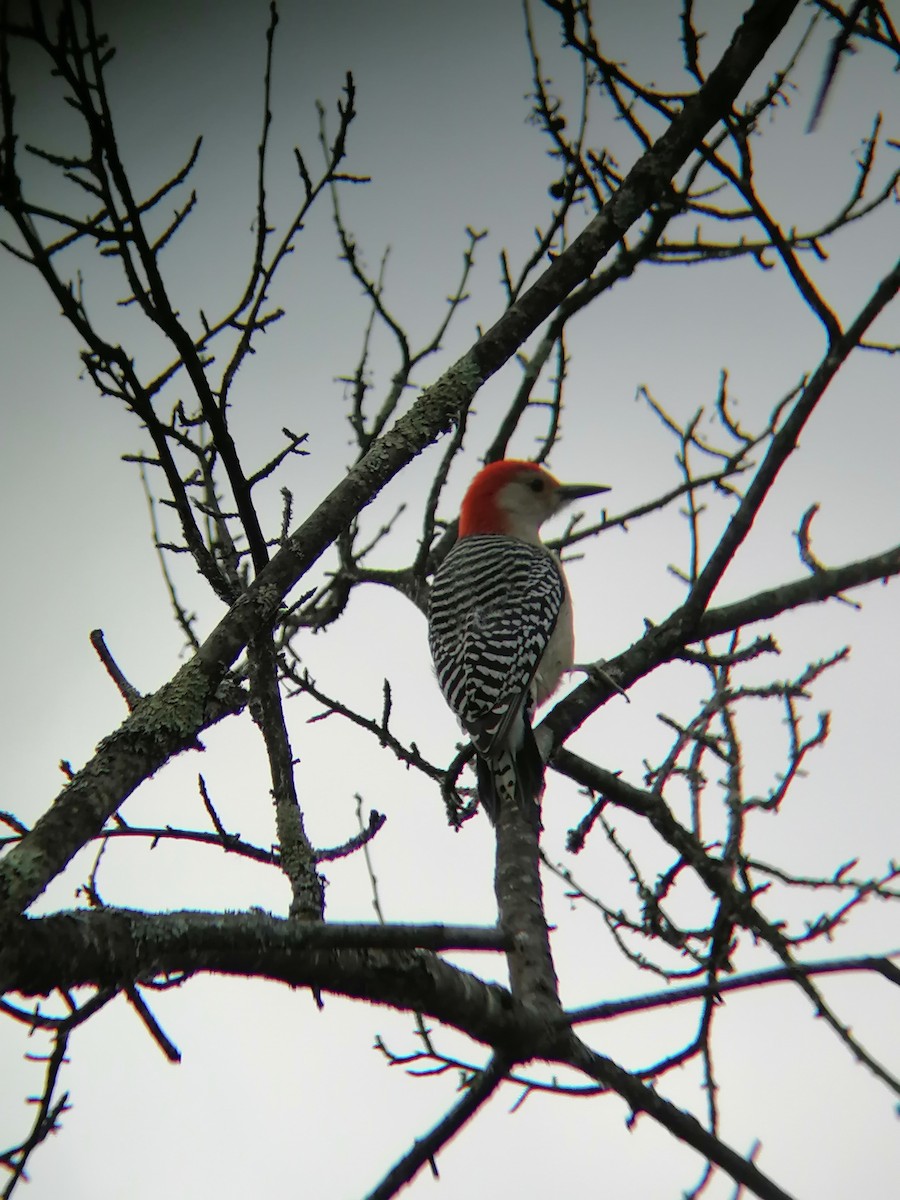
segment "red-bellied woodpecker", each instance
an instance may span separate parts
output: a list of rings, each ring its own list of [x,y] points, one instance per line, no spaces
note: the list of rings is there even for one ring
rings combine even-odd
[[[567,584],[558,558],[541,543],[539,531],[543,523],[571,501],[609,490],[601,485],[564,485],[535,463],[505,459],[488,465],[476,475],[463,498],[457,541],[436,574],[429,603],[429,641],[438,681],[445,699],[470,736],[475,747],[479,797],[490,819],[495,825],[501,806],[516,801],[527,819],[539,830],[544,764],[531,728],[531,710],[551,696],[574,663],[572,609]]]

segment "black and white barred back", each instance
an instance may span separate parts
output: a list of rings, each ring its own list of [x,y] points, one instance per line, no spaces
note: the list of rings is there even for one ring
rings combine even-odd
[[[557,560],[548,549],[502,535],[470,535],[459,540],[445,559],[434,580],[429,607],[429,641],[438,681],[447,703],[466,728],[480,757],[497,766],[519,751],[506,740],[521,712],[527,726],[530,704],[529,689],[559,615],[566,591]],[[528,728],[526,749],[533,761],[537,751]],[[512,786],[521,794],[523,781],[513,779]],[[490,816],[491,799],[483,796]]]

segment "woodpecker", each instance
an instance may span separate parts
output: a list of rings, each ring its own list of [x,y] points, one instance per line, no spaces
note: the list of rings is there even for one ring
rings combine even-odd
[[[539,464],[505,459],[488,465],[475,476],[462,501],[457,541],[436,573],[429,602],[429,642],[437,678],[445,699],[472,740],[475,749],[479,799],[493,824],[505,803],[516,802],[528,821],[539,831],[544,764],[532,731],[531,712],[554,693],[574,660],[572,605],[560,561],[540,540],[540,526],[570,502],[610,490],[602,485],[562,484]]]

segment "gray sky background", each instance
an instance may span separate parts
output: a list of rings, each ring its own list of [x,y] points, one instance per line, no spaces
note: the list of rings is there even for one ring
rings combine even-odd
[[[64,1082],[75,1106],[32,1163],[29,1200],[269,1195],[360,1196],[455,1100],[455,1076],[412,1080],[371,1049],[377,1032],[399,1053],[417,1048],[409,1019],[330,998],[321,1014],[306,993],[206,977],[156,999],[153,1008],[185,1059],[169,1066],[122,1001],[77,1032]],[[429,339],[460,276],[465,225],[487,230],[468,304],[416,383],[428,385],[502,308],[497,253],[521,260],[548,210],[547,189],[558,173],[527,118],[530,72],[520,7],[514,0],[303,4],[285,0],[277,40],[270,192],[273,219],[289,217],[299,195],[291,147],[316,162],[316,98],[333,114],[346,69],[354,71],[360,115],[351,132],[348,168],[374,180],[343,195],[343,209],[372,269],[390,245],[386,298],[415,343]],[[4,808],[33,821],[61,787],[60,758],[79,767],[123,716],[121,700],[97,662],[87,634],[99,626],[131,682],[146,693],[173,675],[183,649],[156,563],[137,471],[118,457],[147,447],[138,425],[79,377],[78,346],[37,277],[7,256],[0,261],[0,488],[5,571]],[[723,367],[747,425],[756,426],[822,353],[821,331],[780,273],[744,263],[687,270],[645,268],[573,324],[565,433],[550,462],[561,478],[608,482],[615,513],[675,485],[674,444],[634,394],[642,384],[679,419],[714,402]],[[172,174],[202,132],[197,211],[163,261],[181,311],[216,313],[241,289],[250,259],[267,3],[98,3],[119,54],[108,74],[124,156],[140,193]],[[799,994],[780,988],[727,1001],[717,1062],[724,1139],[745,1154],[759,1138],[761,1167],[797,1196],[879,1195],[900,1173],[900,1151],[891,1099],[814,1018]],[[859,613],[835,603],[779,625],[782,678],[852,641],[853,657],[819,683],[807,717],[832,709],[834,733],[776,821],[760,819],[751,844],[760,858],[821,874],[858,855],[860,874],[877,872],[898,849],[897,783],[883,752],[896,738],[897,589],[872,587]],[[253,469],[281,448],[281,425],[309,432],[310,455],[273,480],[266,513],[276,526],[282,482],[293,488],[298,520],[339,480],[353,456],[340,376],[353,372],[368,309],[340,263],[326,201],[314,212],[274,298],[289,311],[240,374],[234,421],[246,463]],[[719,593],[723,601],[801,575],[792,533],[809,504],[820,500],[815,549],[829,565],[863,557],[895,542],[900,504],[896,362],[858,355],[835,383]],[[386,919],[488,923],[494,918],[491,835],[483,819],[452,835],[436,792],[393,766],[349,726],[305,726],[315,706],[290,709],[313,842],[335,845],[355,831],[355,792],[390,818],[373,851]],[[673,1198],[700,1176],[701,1162],[643,1117],[630,1132],[621,1101],[533,1097],[513,1116],[509,1089],[440,1157],[441,1183],[420,1175],[408,1195],[554,1194]],[[801,136],[828,44],[823,29],[812,44],[795,101],[754,145],[771,205],[783,226],[820,222],[853,188],[853,153],[880,107],[896,140],[896,82],[886,55],[867,52],[844,65],[817,135]],[[392,593],[366,589],[328,638],[308,639],[306,664],[324,688],[366,713],[380,714],[383,678],[392,681],[397,735],[446,762],[459,735],[430,674],[423,621]],[[674,510],[603,539],[570,569],[581,658],[613,657],[682,595],[666,565],[687,561],[687,526]],[[127,802],[132,822],[204,824],[195,777],[202,770],[226,825],[265,846],[274,838],[263,757],[249,722],[236,721],[205,736],[208,753],[175,761]],[[287,888],[261,869],[173,847],[117,846],[100,881],[107,903],[162,908],[287,909]],[[670,740],[656,713],[690,716],[697,682],[687,667],[662,673],[604,709],[571,744],[634,781]],[[565,1004],[578,1005],[657,987],[623,963],[598,919],[548,884]],[[677,4],[640,0],[595,6],[604,47],[660,85],[680,86]],[[816,275],[841,318],[854,313],[896,256],[897,206],[888,206],[864,235],[842,234]],[[896,1001],[883,981],[834,979],[822,988],[867,1046],[896,1070]],[[689,1007],[595,1027],[590,1044],[630,1067],[692,1032],[697,1011]],[[110,263],[85,271],[87,306],[108,336],[123,340],[147,374],[169,360],[132,314],[112,306],[122,290]],[[419,532],[423,489],[441,448],[424,453],[371,507],[372,531],[402,502],[409,504],[377,564],[405,564]],[[0,1024],[0,1141],[24,1131],[23,1100],[38,1084],[18,1031]],[[73,119],[41,74],[19,75],[20,115],[30,137],[63,150]],[[484,388],[451,489],[458,499],[519,377],[512,363]],[[328,866],[330,917],[372,919],[365,863],[357,856]],[[787,735],[773,712],[748,729],[750,785],[766,790]],[[897,919],[882,905],[863,910],[834,955],[897,948]],[[550,778],[545,849],[557,861],[584,805],[573,790]],[[715,61],[744,3],[698,4],[706,65]],[[578,75],[560,51],[557,24],[539,9],[535,18],[548,75],[571,97]],[[621,866],[600,848],[573,869],[607,894]],[[184,567],[178,580],[205,633],[222,613]],[[82,856],[42,900],[42,909],[69,906],[91,860]],[[659,1090],[677,1103],[702,1109],[696,1070],[666,1076]],[[599,104],[595,136],[632,153]],[[377,343],[376,388],[390,380],[391,347]],[[882,340],[900,340],[896,309],[874,331]],[[623,817],[616,820],[649,855],[653,841]],[[473,1053],[458,1035],[440,1033],[441,1049]],[[511,448],[526,457],[537,422]],[[733,1186],[719,1179],[709,1200],[732,1196]],[[711,546],[721,512],[706,521]]]

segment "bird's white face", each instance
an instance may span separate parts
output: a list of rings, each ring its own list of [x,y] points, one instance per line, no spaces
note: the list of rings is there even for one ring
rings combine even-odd
[[[496,500],[497,505],[508,517],[510,535],[537,542],[537,531],[543,523],[563,507],[566,502],[559,482],[546,471],[524,470],[499,489]]]

